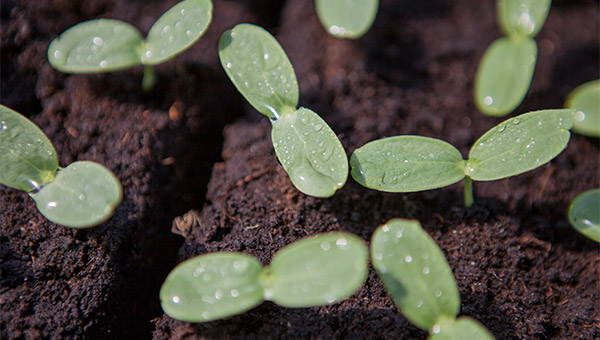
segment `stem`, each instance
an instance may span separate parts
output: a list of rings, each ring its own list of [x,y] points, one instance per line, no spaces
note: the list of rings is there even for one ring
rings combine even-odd
[[[468,208],[472,206],[474,201],[473,196],[472,181],[469,175],[465,177],[464,188],[464,206]]]
[[[142,88],[144,93],[149,93],[154,87],[156,83],[156,75],[154,70],[152,66],[148,65],[144,65],[144,69],[142,83]]]

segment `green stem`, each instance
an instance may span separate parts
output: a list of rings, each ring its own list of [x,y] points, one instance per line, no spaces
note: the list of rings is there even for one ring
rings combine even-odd
[[[156,83],[156,75],[154,70],[152,66],[148,65],[144,65],[144,69],[142,83],[142,88],[144,93],[149,93],[154,87]]]
[[[464,201],[465,207],[469,208],[470,207],[472,206],[474,201],[473,196],[472,181],[469,175],[465,177],[464,188]]]

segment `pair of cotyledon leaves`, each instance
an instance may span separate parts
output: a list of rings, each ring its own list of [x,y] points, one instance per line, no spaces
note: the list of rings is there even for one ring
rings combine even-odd
[[[203,255],[184,261],[172,270],[163,284],[160,294],[162,309],[171,317],[188,322],[206,322],[242,313],[268,300],[286,307],[308,307],[335,303],[353,294],[364,284],[367,273],[368,250],[363,241],[354,235],[342,232],[332,232],[318,235],[295,242],[276,253],[269,267],[264,267],[256,258],[240,253],[216,253]],[[431,333],[431,339],[494,339],[487,330],[473,319],[463,317],[456,319],[460,304],[459,293],[451,270],[442,252],[416,221],[395,219],[378,228],[373,235],[371,243],[371,257],[373,265],[391,296],[408,320]]]
[[[372,25],[377,14],[379,4],[379,0],[316,0],[315,5],[318,18],[329,34],[338,38],[357,39],[364,35]]]
[[[57,154],[51,143],[40,129],[20,114],[0,104],[0,183],[29,193],[35,201],[39,211],[51,221],[65,226],[83,228],[95,226],[109,218],[122,199],[122,189],[119,181],[112,172],[97,163],[86,161],[75,162],[64,168],[59,168]]]
[[[506,37],[501,38],[492,43],[485,52],[476,75],[474,87],[476,107],[484,114],[494,116],[503,116],[513,111],[523,100],[530,86],[537,58],[537,44],[533,39],[545,22],[550,6],[551,0],[497,0],[497,6],[498,22]]]

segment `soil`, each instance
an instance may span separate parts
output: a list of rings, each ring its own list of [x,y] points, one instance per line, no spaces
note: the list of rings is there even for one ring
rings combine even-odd
[[[600,339],[600,257],[598,245],[573,231],[565,219],[565,210],[575,194],[600,186],[600,140],[573,135],[566,150],[550,163],[530,172],[504,180],[474,183],[476,204],[468,210],[462,206],[462,184],[420,193],[388,194],[365,189],[351,180],[331,198],[317,199],[297,192],[276,160],[270,140],[270,122],[246,104],[222,71],[217,55],[217,42],[222,32],[240,22],[257,23],[275,34],[296,68],[301,94],[300,104],[319,113],[339,136],[348,154],[371,140],[405,133],[443,138],[465,154],[480,135],[504,119],[481,116],[473,106],[472,87],[477,65],[487,46],[501,35],[495,20],[495,2],[466,0],[414,2],[382,0],[374,27],[361,39],[350,41],[329,37],[316,18],[312,0],[216,1],[213,21],[209,31],[193,48],[158,68],[159,85],[148,95],[140,92],[141,68],[101,75],[64,75],[52,69],[45,58],[49,42],[72,24],[98,17],[122,19],[147,32],[155,19],[175,2],[126,0],[70,1],[2,0],[0,9],[1,103],[25,114],[43,129],[57,149],[61,166],[77,160],[94,160],[113,170],[123,183],[124,200],[110,220],[95,229],[77,230],[55,225],[39,214],[27,194],[0,185],[0,334],[2,339],[184,339],[426,339],[427,333],[410,324],[394,306],[372,269],[364,287],[345,301],[326,307],[287,309],[268,302],[244,314],[205,324],[182,323],[163,314],[157,297],[162,281],[176,264],[195,255],[216,251],[240,251],[257,257],[266,265],[276,251],[299,238],[334,229],[352,232],[368,241],[375,227],[394,217],[417,219],[443,250],[458,282],[462,314],[478,319],[499,339]],[[516,113],[562,106],[566,95],[577,85],[600,77],[600,9],[596,0],[556,1],[537,39],[540,52],[530,92]],[[174,219],[190,229],[185,239],[170,232]]]

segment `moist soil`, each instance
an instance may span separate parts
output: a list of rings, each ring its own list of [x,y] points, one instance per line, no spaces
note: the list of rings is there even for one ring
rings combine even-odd
[[[484,117],[473,106],[472,87],[477,65],[487,46],[502,35],[495,21],[495,2],[462,0],[415,2],[382,1],[374,27],[359,40],[339,40],[327,35],[316,18],[313,1],[215,1],[214,19],[208,32],[194,47],[157,69],[159,84],[150,94],[141,93],[141,68],[101,75],[68,75],[52,70],[45,57],[49,42],[71,25],[97,17],[122,19],[146,33],[154,21],[175,1],[100,0],[96,1],[1,1],[1,103],[25,114],[51,138],[63,166],[77,160],[92,160],[108,166],[123,183],[124,199],[112,218],[97,228],[78,230],[55,225],[40,215],[28,194],[0,185],[0,334],[2,339],[308,339],[426,339],[427,333],[410,324],[395,307],[372,269],[363,288],[343,302],[324,307],[289,309],[267,302],[239,316],[202,324],[181,322],[164,315],[157,296],[162,282],[174,265],[195,255],[218,251],[238,251],[252,255],[267,265],[275,252],[299,238],[338,229],[356,234],[368,241],[375,227],[394,217],[417,219],[443,250],[458,282],[462,314],[477,319],[498,339],[591,339],[600,338],[600,258],[598,245],[572,230],[565,218],[565,210],[577,193],[600,186],[599,139],[573,135],[566,150],[548,164],[524,174],[495,182],[474,182],[476,204],[468,210],[462,206],[462,184],[420,193],[390,194],[365,189],[351,180],[331,198],[317,199],[297,192],[276,160],[270,138],[270,122],[246,104],[225,75],[218,61],[217,44],[222,32],[241,22],[259,23],[277,37],[296,69],[301,93],[300,104],[318,112],[336,132],[348,154],[369,141],[392,135],[415,134],[445,139],[466,155],[474,140],[504,118]],[[539,56],[530,92],[515,113],[562,107],[565,97],[575,86],[599,77],[600,14],[597,1],[554,1],[546,24],[537,37]],[[171,233],[172,223],[189,232],[185,238]]]

